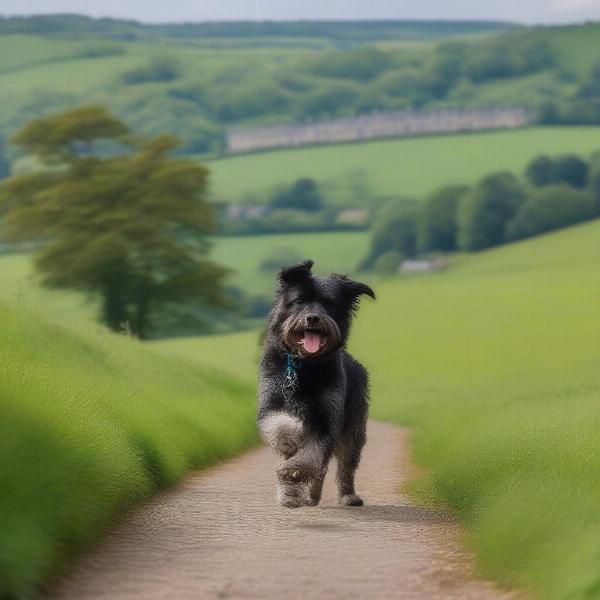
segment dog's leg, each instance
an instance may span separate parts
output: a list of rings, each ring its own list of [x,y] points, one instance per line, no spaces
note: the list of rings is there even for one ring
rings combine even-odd
[[[325,478],[327,470],[327,466],[325,466],[312,482],[309,487],[310,505],[314,506],[318,505],[321,499],[322,491]]]
[[[295,482],[283,479],[280,476],[277,491],[277,498],[280,505],[289,508],[296,508],[310,505],[311,501],[308,492],[308,488],[306,484],[301,482]]]
[[[284,458],[288,458],[292,456],[297,452],[304,440],[304,428],[302,422],[297,418],[283,411],[276,411],[269,413],[259,420],[259,427],[264,441],[271,447],[281,454]]]
[[[359,432],[353,436],[349,436],[341,441],[336,448],[337,468],[336,478],[338,489],[338,503],[348,506],[363,506],[363,501],[355,492],[354,482],[355,472],[360,461],[361,452],[365,442],[365,437],[363,432]]]
[[[331,454],[329,438],[322,440],[310,439],[290,458],[282,462],[277,472],[280,485],[280,499],[283,505],[292,507],[303,505],[317,505],[320,499],[324,479]]]

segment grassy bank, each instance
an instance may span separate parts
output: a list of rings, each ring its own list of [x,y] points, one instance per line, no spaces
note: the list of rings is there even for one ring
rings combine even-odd
[[[355,348],[371,366],[374,383],[374,416],[414,425],[416,461],[430,468],[428,491],[455,509],[468,525],[471,542],[487,572],[503,583],[534,589],[543,599],[587,599],[600,597],[599,545],[600,520],[597,509],[600,502],[600,374],[600,318],[598,312],[600,296],[600,223],[594,223],[476,256],[447,274],[380,286],[381,303],[366,308],[355,333]]]
[[[517,173],[522,171],[530,160],[541,153],[552,155],[573,152],[584,155],[600,148],[600,127],[537,127],[524,130],[426,137],[275,151],[248,155],[209,162],[213,180],[213,194],[220,198],[241,198],[249,192],[260,193],[302,177],[309,176],[321,182],[339,182],[353,173],[363,173],[371,193],[378,196],[404,197],[425,195],[443,185],[454,183],[472,183],[490,172],[506,169]]]
[[[373,381],[372,417],[410,425],[414,428],[414,451],[417,462],[429,468],[429,476],[417,486],[424,493],[451,506],[466,523],[470,546],[476,550],[485,573],[504,584],[533,590],[538,597],[553,600],[585,600],[600,597],[599,513],[600,497],[600,314],[600,221],[461,259],[446,273],[402,278],[376,284],[377,303],[364,302],[350,343],[354,354],[369,367]],[[254,377],[257,339],[255,332],[211,339],[168,342],[163,350],[201,362],[208,360],[250,380]],[[226,359],[231,348],[237,349],[234,362]]]
[[[40,585],[85,545],[96,539],[118,515],[159,488],[176,482],[191,468],[205,467],[256,442],[253,387],[204,368],[191,366],[182,360],[158,356],[135,341],[94,330],[78,335],[41,322],[39,318],[23,311],[16,312],[0,305],[0,490],[0,523],[0,595],[4,598],[33,598]]]

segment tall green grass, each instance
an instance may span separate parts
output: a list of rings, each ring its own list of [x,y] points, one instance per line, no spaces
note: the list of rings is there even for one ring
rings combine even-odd
[[[468,543],[477,553],[483,571],[505,585],[528,589],[536,597],[552,600],[588,600],[600,598],[600,326],[600,221],[479,254],[460,258],[445,273],[398,278],[374,283],[378,302],[363,302],[351,340],[351,352],[369,367],[372,383],[372,417],[413,426],[415,460],[426,468],[427,475],[414,485],[420,495],[450,506],[466,523]],[[254,332],[228,337],[167,343],[163,351],[179,352],[198,362],[209,360],[251,380],[255,372],[257,336]],[[237,348],[235,361],[226,360],[231,347]]]
[[[435,498],[451,506],[467,524],[471,545],[476,549],[485,572],[507,585],[528,588],[541,598],[566,600],[600,598],[600,332],[600,221],[469,258],[445,274],[379,285],[380,303],[366,307],[357,323],[353,348],[370,366],[374,384],[373,416],[414,425],[414,447],[416,460],[430,469],[425,487]]]
[[[155,489],[177,482],[189,469],[203,467],[239,451],[256,442],[253,387],[213,371],[177,359],[156,355],[136,341],[95,330],[77,334],[47,324],[29,312],[11,310],[0,304],[0,540],[0,597],[5,598],[35,598],[40,586],[82,548],[97,538],[118,515],[150,495]]]

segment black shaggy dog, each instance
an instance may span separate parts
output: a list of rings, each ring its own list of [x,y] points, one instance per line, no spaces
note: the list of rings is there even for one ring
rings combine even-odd
[[[260,370],[258,422],[264,441],[282,455],[282,461],[277,470],[279,502],[285,507],[314,506],[320,501],[323,482],[330,459],[334,453],[337,460],[337,481],[340,504],[358,506],[364,504],[354,491],[354,476],[365,440],[368,400],[368,376],[365,368],[346,352],[345,347],[352,318],[362,294],[375,298],[372,288],[335,273],[328,278],[316,278],[311,272],[313,262],[308,260],[301,264],[282,270],[279,275],[279,285],[269,318]]]

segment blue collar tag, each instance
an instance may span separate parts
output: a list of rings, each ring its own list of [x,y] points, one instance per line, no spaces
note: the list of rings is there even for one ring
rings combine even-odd
[[[289,352],[286,352],[286,364],[284,374],[284,381],[283,388],[284,394],[287,398],[291,398],[298,388],[298,371],[302,365],[302,361],[300,357]]]

